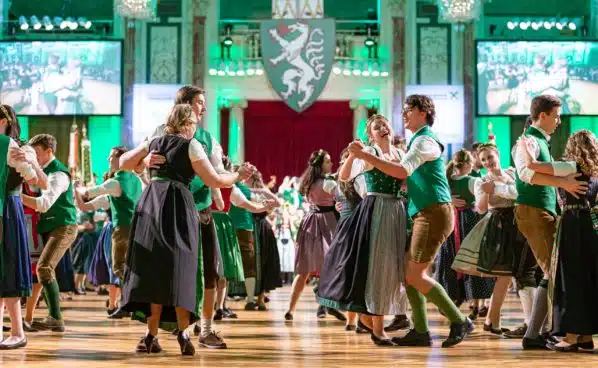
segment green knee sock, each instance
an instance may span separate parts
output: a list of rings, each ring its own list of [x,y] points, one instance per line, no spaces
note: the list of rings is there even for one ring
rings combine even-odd
[[[425,333],[429,331],[426,308],[426,299],[423,294],[413,287],[408,285],[406,294],[412,309],[412,319],[416,332],[421,333]]]
[[[60,307],[60,293],[59,286],[56,280],[50,281],[52,282],[42,284],[43,286],[47,304],[50,316],[57,320],[62,320],[62,317]]]
[[[434,304],[444,313],[451,323],[461,323],[465,322],[466,318],[460,311],[449,297],[448,295],[442,286],[436,282],[432,288],[431,288],[425,297],[429,300]]]

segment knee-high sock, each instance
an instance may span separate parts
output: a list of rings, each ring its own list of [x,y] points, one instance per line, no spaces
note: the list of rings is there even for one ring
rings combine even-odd
[[[544,279],[540,283],[539,288],[537,288],[530,319],[525,338],[529,338],[534,339],[540,334],[542,326],[548,313],[548,303],[547,288],[548,280]]]
[[[524,314],[524,323],[529,326],[529,323],[533,306],[533,301],[535,296],[536,288],[530,287],[525,287],[518,291]]]
[[[425,333],[429,332],[429,328],[427,318],[426,303],[426,299],[423,294],[413,287],[408,285],[406,294],[412,309],[412,319],[414,326],[415,330],[419,333]]]
[[[246,277],[245,282],[247,297],[247,301],[248,303],[253,302],[255,302],[255,296],[256,278],[251,277],[253,278],[247,278]]]
[[[455,304],[450,298],[444,289],[439,283],[435,282],[434,285],[425,296],[427,300],[428,300],[437,306],[444,313],[451,323],[461,323],[465,322],[466,318],[460,311]]]
[[[58,321],[62,320],[62,315],[60,312],[60,289],[58,286],[58,281],[54,280],[42,284],[44,288],[44,293],[46,296],[46,303],[48,303],[48,311],[51,317]]]

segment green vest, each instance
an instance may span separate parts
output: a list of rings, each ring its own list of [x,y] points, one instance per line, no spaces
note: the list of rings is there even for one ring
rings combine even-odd
[[[190,190],[193,195],[197,210],[200,211],[204,210],[210,207],[212,203],[211,192],[211,188],[205,185],[203,181],[199,177],[195,176],[190,185]],[[194,138],[201,143],[208,157],[211,155],[213,147],[212,146],[212,137],[210,133],[199,127],[197,127]]]
[[[451,194],[457,195],[466,202],[469,207],[473,207],[475,204],[475,196],[469,189],[469,181],[474,178],[471,176],[465,176],[458,179],[449,179],[449,183],[451,190]]]
[[[237,207],[231,204],[230,209],[228,213],[232,220],[233,226],[235,230],[241,229],[242,230],[254,230],[252,214],[248,211],[242,208]],[[249,188],[245,185],[241,183],[236,183],[237,188],[239,188],[248,201],[251,197],[251,192]]]
[[[407,179],[409,198],[408,214],[412,217],[429,206],[438,203],[451,203],[452,201],[450,189],[445,172],[446,170],[442,155],[433,161],[427,161],[416,169]],[[412,143],[418,136],[426,136],[430,137],[439,144],[442,152],[444,148],[435,134],[427,124],[417,132],[412,138],[408,146],[408,151]]]
[[[4,135],[0,135],[0,220],[3,216],[3,210],[6,197],[6,183],[8,175],[8,164],[6,159],[9,147],[10,141],[10,137]]]
[[[75,225],[77,222],[77,213],[73,198],[73,191],[71,179],[68,169],[58,160],[54,159],[47,167],[43,169],[44,173],[49,176],[54,173],[63,172],[69,177],[69,185],[67,191],[62,193],[47,212],[40,214],[37,231],[40,233],[48,233],[60,227],[68,225]]]
[[[472,170],[470,174],[471,177],[477,178],[481,178],[482,176],[481,170]]]
[[[117,197],[111,195],[109,196],[112,221],[114,227],[123,226],[130,226],[132,222],[134,212],[139,198],[142,192],[142,187],[140,179],[133,173],[125,171],[117,171],[113,179],[120,183],[121,191],[121,195]]]
[[[516,174],[516,188],[518,193],[518,197],[515,203],[527,205],[545,210],[553,214],[557,214],[557,199],[556,188],[549,186],[543,186],[525,183],[520,179],[518,174]],[[553,162],[553,160],[548,143],[545,136],[538,130],[531,125],[524,134],[525,135],[534,138],[538,144],[540,151],[537,161],[540,162]]]

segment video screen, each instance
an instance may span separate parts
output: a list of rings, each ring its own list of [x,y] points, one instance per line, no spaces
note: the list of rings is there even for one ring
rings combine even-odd
[[[477,45],[477,89],[478,115],[528,115],[531,101],[535,96],[546,94],[557,96],[563,103],[561,111],[562,115],[598,115],[598,105],[595,101],[598,91],[598,42],[566,41],[479,41]]]
[[[18,115],[26,116],[37,115],[122,115],[122,84],[121,80],[122,58],[122,45],[120,41],[19,41],[17,42],[0,42],[0,102],[13,106]]]

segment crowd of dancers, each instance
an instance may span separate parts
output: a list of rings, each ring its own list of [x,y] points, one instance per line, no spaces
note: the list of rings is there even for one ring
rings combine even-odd
[[[444,147],[432,129],[436,110],[429,96],[409,95],[403,107],[404,125],[414,135],[408,144],[394,136],[388,120],[379,114],[369,117],[366,127],[368,142],[352,141],[341,155],[339,171],[333,173],[333,158],[321,148],[310,155],[305,173],[297,180],[287,177],[276,191],[251,163],[231,163],[216,140],[199,125],[206,108],[203,89],[185,85],[178,92],[167,121],[136,148],[114,147],[109,154],[110,171],[101,185],[82,185],[55,156],[57,139],[44,133],[21,143],[18,119],[10,105],[0,105],[0,166],[0,196],[3,207],[0,276],[0,320],[5,306],[11,321],[10,336],[0,340],[0,350],[26,347],[26,334],[45,329],[60,333],[66,328],[61,311],[61,279],[73,280],[75,293],[84,294],[87,281],[106,291],[109,319],[131,318],[147,325],[147,332],[138,342],[135,352],[153,354],[163,351],[158,339],[160,329],[176,335],[182,355],[195,355],[195,347],[223,349],[228,346],[212,326],[214,320],[238,317],[226,304],[226,296],[246,298],[245,311],[267,310],[268,294],[294,273],[291,296],[283,319],[293,321],[298,299],[310,279],[315,283],[318,319],[329,314],[346,323],[345,330],[369,334],[373,343],[380,346],[433,346],[425,305],[432,302],[450,322],[450,332],[442,347],[459,345],[474,328],[474,319],[484,318],[483,331],[521,340],[523,349],[548,349],[565,352],[593,349],[592,334],[597,332],[598,251],[592,246],[598,243],[598,142],[592,132],[583,129],[571,134],[561,161],[554,161],[550,152],[550,137],[560,124],[560,99],[544,94],[533,99],[527,126],[511,152],[516,168],[501,168],[499,149],[492,143],[481,143],[455,153],[447,165],[443,158]],[[524,324],[510,330],[501,326],[501,308],[511,286],[517,290],[525,317]],[[34,320],[35,309],[42,292],[49,316]],[[71,255],[74,277],[60,275]],[[459,307],[469,301],[471,313],[465,316]],[[388,333],[403,329],[408,332],[391,338]],[[197,345],[190,340],[189,330],[199,336]],[[394,316],[390,325],[384,326],[384,316]],[[27,306],[23,319],[20,304]]]

